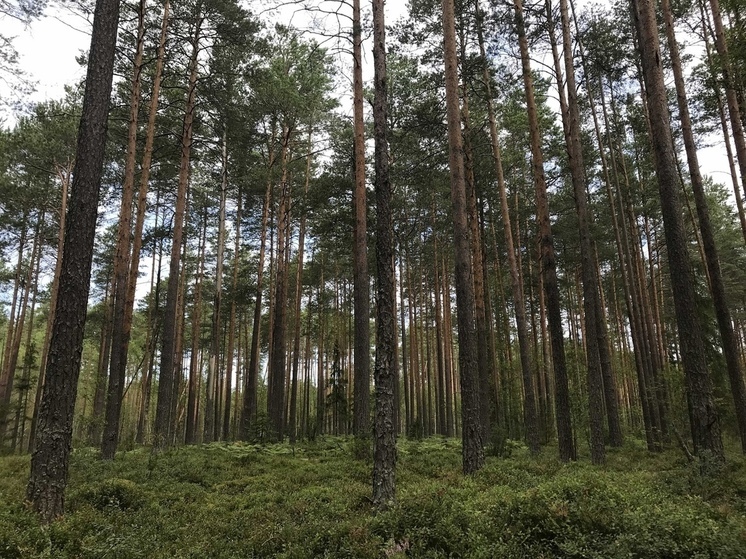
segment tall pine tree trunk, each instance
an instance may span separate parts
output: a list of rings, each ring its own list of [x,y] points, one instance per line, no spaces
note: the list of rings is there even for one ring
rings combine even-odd
[[[171,253],[163,325],[159,384],[155,423],[155,443],[158,448],[170,446],[174,431],[173,426],[172,408],[177,395],[175,391],[177,376],[175,365],[177,341],[178,302],[179,294],[181,255],[188,185],[190,172],[190,161],[193,131],[194,114],[196,106],[196,85],[198,74],[198,64],[199,42],[203,17],[201,13],[201,3],[195,7],[195,23],[191,42],[192,49],[188,72],[187,98],[182,130],[180,163],[176,205],[173,221]]]
[[[367,213],[365,177],[365,143],[364,132],[362,58],[362,30],[360,14],[360,0],[353,0],[353,37],[354,81],[353,85],[354,133],[354,173],[355,181],[353,201],[354,209],[353,250],[354,256],[354,322],[355,326],[354,349],[354,381],[353,434],[358,437],[367,438],[370,434],[370,349],[369,316],[370,312],[368,267],[367,260]]]
[[[710,286],[733,398],[742,451],[746,453],[746,389],[739,359],[737,343],[730,314],[711,222],[702,177],[700,173],[696,147],[688,105],[685,84],[678,47],[675,35],[673,16],[671,9],[670,0],[661,0],[661,8],[663,12],[677,95],[677,100],[688,165],[705,255],[706,264],[710,279]]]
[[[468,221],[461,127],[461,116],[458,97],[458,68],[456,46],[454,0],[442,0],[446,97],[448,128],[452,214],[454,237],[456,292],[459,351],[459,372],[461,380],[462,426],[462,461],[464,474],[471,474],[480,469],[484,462],[479,391],[479,372],[477,368],[477,336],[476,332],[474,286],[472,272],[470,237]]]
[[[377,219],[376,225],[377,307],[377,339],[374,376],[375,386],[374,451],[373,464],[373,505],[380,509],[390,506],[395,498],[396,434],[394,419],[394,384],[396,377],[395,348],[396,344],[395,329],[396,303],[394,269],[394,243],[391,207],[392,191],[389,175],[389,159],[387,129],[387,81],[384,4],[383,0],[373,0],[374,91],[375,186]]]
[[[105,425],[101,445],[101,457],[106,460],[113,459],[118,446],[121,414],[129,341],[129,332],[125,333],[124,323],[131,249],[131,228],[137,144],[137,135],[141,90],[141,74],[143,67],[143,57],[145,30],[145,0],[140,0],[137,15],[138,20],[129,114],[126,155],[114,266],[114,309],[113,313],[111,351],[107,392]]]
[[[521,0],[514,0],[516,22],[522,65],[522,69],[529,121],[529,132],[531,141],[532,163],[536,194],[538,228],[539,226],[541,270],[543,277],[550,334],[555,382],[555,406],[560,458],[564,461],[576,459],[571,422],[569,389],[564,346],[564,334],[562,323],[559,291],[556,272],[556,259],[551,230],[540,133],[531,72],[530,61]]]
[[[675,309],[687,391],[691,429],[695,452],[704,460],[707,453],[714,462],[724,461],[724,454],[719,419],[715,406],[707,363],[701,325],[697,311],[694,288],[695,282],[682,221],[671,132],[654,5],[651,0],[634,0],[634,18],[637,31],[651,125],[653,150],[661,201]]]
[[[72,436],[72,424],[80,366],[88,298],[101,177],[103,168],[119,12],[119,0],[97,0],[95,11],[82,113],[77,143],[77,151],[61,267],[57,307],[52,332],[31,468],[26,496],[44,523],[48,523],[62,514]]]
[[[510,215],[495,113],[492,101],[491,84],[483,36],[482,23],[483,15],[478,12],[477,23],[477,32],[483,67],[483,79],[485,84],[492,153],[498,187],[511,281],[524,391],[524,423],[527,443],[532,454],[537,454],[539,450],[539,436],[533,378],[534,372],[531,366],[530,347],[523,289],[515,253]],[[479,5],[477,1],[475,6],[479,11]]]

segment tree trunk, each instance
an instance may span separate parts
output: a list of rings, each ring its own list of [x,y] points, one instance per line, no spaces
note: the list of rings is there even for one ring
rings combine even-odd
[[[203,18],[201,14],[201,4],[195,7],[195,23],[192,40],[192,50],[189,66],[188,89],[182,133],[179,175],[175,212],[173,220],[172,241],[166,299],[166,304],[163,319],[160,373],[155,423],[155,447],[168,447],[172,441],[173,429],[171,411],[176,395],[174,391],[176,375],[175,360],[177,320],[177,308],[180,278],[179,276],[187,193],[189,181],[194,114],[196,106],[196,85],[198,74],[198,66],[199,40]]]
[[[586,191],[586,181],[581,141],[580,116],[577,94],[569,17],[568,0],[560,0],[560,12],[563,42],[563,50],[567,92],[567,99],[563,114],[564,131],[579,227],[585,333],[584,339],[586,348],[591,457],[593,464],[603,464],[605,459],[603,413],[604,409],[604,391],[599,350],[599,342],[601,337],[598,307],[599,294],[591,233],[589,224],[593,219],[588,206]],[[558,65],[557,70],[558,81],[561,76]],[[560,83],[560,100],[563,92]]]
[[[743,115],[739,104],[735,82],[735,76],[729,54],[718,0],[710,0],[711,12],[715,35],[715,44],[720,60],[720,66],[726,91],[726,98],[731,125],[741,177],[741,185],[746,193],[746,140],[742,121]]]
[[[297,396],[300,361],[301,317],[301,309],[302,287],[305,247],[306,216],[305,211],[300,217],[296,278],[295,307],[295,326],[292,371],[290,405],[290,442],[294,444],[297,438]],[[307,197],[310,183],[312,155],[311,154],[312,126],[309,126],[308,137],[308,153],[306,159],[304,193]],[[309,293],[309,307],[311,297]]]
[[[82,113],[77,143],[77,152],[59,283],[58,307],[55,316],[40,408],[27,497],[43,522],[48,523],[62,514],[72,436],[72,422],[77,390],[88,298],[101,177],[103,167],[119,12],[119,0],[97,0],[95,11]]]
[[[514,304],[520,358],[524,390],[524,422],[526,433],[526,441],[532,454],[536,455],[539,450],[539,438],[533,378],[534,374],[531,366],[529,341],[523,287],[520,277],[515,252],[510,215],[495,113],[492,101],[491,84],[488,68],[482,28],[482,14],[479,12],[477,19],[477,33],[483,65],[483,79],[485,84],[492,153],[500,198],[502,216]],[[476,1],[475,7],[479,10],[479,5]]]
[[[367,214],[365,176],[365,143],[364,132],[362,58],[362,29],[360,17],[360,0],[353,0],[353,20],[352,24],[353,42],[354,76],[353,90],[354,126],[354,169],[355,183],[353,201],[355,218],[353,231],[354,241],[354,315],[355,331],[354,354],[354,380],[353,435],[367,439],[370,435],[370,322],[369,281],[367,259]]]
[[[211,442],[218,439],[221,433],[218,410],[220,397],[219,384],[220,366],[222,294],[223,272],[223,262],[225,247],[225,227],[226,199],[228,183],[227,160],[227,133],[224,127],[222,139],[221,162],[222,167],[218,224],[218,236],[217,257],[215,277],[215,291],[213,299],[213,310],[211,328],[211,345],[206,396],[204,435],[204,442]]]
[[[149,188],[149,180],[152,163],[153,147],[155,136],[155,125],[158,109],[159,94],[164,63],[170,4],[169,0],[165,0],[164,5],[159,41],[156,58],[156,64],[151,95],[143,154],[138,192],[137,209],[134,228],[132,252],[128,276],[127,298],[125,307],[124,332],[128,340],[131,330],[143,237],[143,231],[147,206],[147,196]],[[149,410],[152,382],[152,370],[149,370],[143,386],[143,393],[138,421],[137,437],[140,443],[144,441],[145,429]],[[160,284],[160,267],[162,251],[162,242],[161,240],[159,255],[158,285]],[[152,369],[155,352],[155,345],[151,346],[150,369]],[[151,344],[156,344],[157,335],[152,335]],[[156,214],[160,198],[158,194],[156,204]],[[161,290],[157,287],[157,296]],[[154,325],[150,326],[155,330]]]
[[[226,385],[223,421],[223,440],[227,440],[231,437],[236,438],[235,430],[231,428],[231,383],[234,367],[234,356],[236,332],[238,288],[238,276],[240,264],[242,204],[242,195],[240,182],[238,188],[235,224],[235,239],[233,263],[230,313],[226,357]],[[241,325],[239,324],[238,339],[238,354],[236,358],[236,397],[234,414],[238,416],[238,398],[240,390],[241,353],[240,336]]]
[[[26,314],[31,294],[35,268],[35,263],[38,259],[41,244],[40,231],[41,226],[44,221],[44,212],[42,211],[35,228],[32,248],[25,277],[21,281],[22,291],[19,316],[13,328],[8,330],[8,335],[12,334],[12,342],[9,355],[6,354],[7,362],[7,369],[4,378],[5,383],[0,386],[0,423],[0,442],[4,442],[8,424],[8,419],[11,407],[10,403],[15,383],[15,379],[26,320]]]
[[[651,0],[634,0],[634,13],[649,110],[655,164],[657,172],[668,254],[671,279],[687,392],[692,435],[695,452],[704,460],[707,453],[716,463],[724,461],[724,455],[719,420],[712,393],[712,386],[707,364],[701,326],[697,312],[694,288],[695,280],[687,249],[687,244],[681,217],[681,207],[679,199],[672,140],[654,5]]]
[[[275,126],[273,122],[271,138],[269,144],[268,154],[267,185],[262,210],[259,256],[257,272],[257,283],[255,299],[251,344],[248,369],[246,373],[243,406],[241,418],[241,439],[245,441],[250,438],[252,422],[257,418],[257,398],[260,352],[260,330],[263,288],[263,281],[269,213],[272,189],[272,177],[271,173],[275,158],[274,154]]]
[[[675,82],[681,129],[684,141],[692,186],[705,255],[706,265],[710,279],[710,289],[712,296],[733,398],[742,451],[746,453],[746,389],[739,359],[737,343],[729,309],[716,246],[698,160],[686,94],[685,84],[678,47],[675,36],[673,16],[671,9],[670,0],[660,0],[663,13]]]
[[[270,346],[267,407],[271,440],[282,441],[284,437],[284,412],[286,356],[287,304],[288,274],[286,247],[289,242],[290,220],[290,186],[288,180],[289,143],[293,131],[287,125],[283,125],[281,158],[282,164],[282,175],[280,183],[280,198],[277,219],[277,237],[276,270],[274,286],[273,317],[271,329],[272,339]]]
[[[480,469],[484,462],[484,453],[480,419],[479,376],[477,368],[477,345],[475,315],[475,304],[468,219],[461,128],[461,117],[458,98],[458,82],[454,6],[453,0],[443,0],[444,57],[449,147],[449,161],[455,257],[455,266],[459,355],[459,367],[462,407],[462,458],[464,474],[471,474]]]
[[[377,339],[374,376],[375,386],[374,452],[373,463],[373,503],[376,508],[383,509],[392,505],[395,499],[396,437],[394,418],[394,384],[396,377],[395,348],[396,344],[395,329],[396,303],[394,269],[394,244],[391,206],[392,190],[389,175],[389,168],[387,108],[387,81],[384,4],[383,0],[373,0],[374,99],[375,179],[376,209],[377,213],[376,226],[377,308]]]
[[[129,114],[126,155],[114,266],[114,305],[109,376],[107,388],[106,415],[101,446],[101,458],[107,460],[113,459],[118,448],[122,402],[124,388],[129,340],[129,333],[125,334],[124,323],[130,261],[132,208],[133,204],[138,122],[141,92],[141,74],[143,67],[143,58],[145,27],[145,0],[140,0],[137,13],[138,20]]]
[[[564,461],[576,459],[572,430],[570,407],[569,389],[564,348],[564,333],[562,325],[559,290],[557,285],[556,260],[550,222],[540,134],[530,64],[530,60],[523,16],[522,0],[514,0],[516,23],[521,54],[523,77],[527,103],[531,144],[533,173],[536,191],[537,213],[540,240],[541,262],[550,334],[555,381],[555,406],[560,459]]]
[[[193,291],[193,303],[191,317],[191,343],[187,400],[187,406],[185,422],[185,444],[193,444],[198,442],[199,424],[199,408],[200,392],[199,387],[202,374],[199,358],[202,320],[202,286],[204,274],[206,241],[207,215],[207,208],[205,210],[198,242],[197,269]],[[203,442],[211,442],[211,439],[207,439],[203,434]]]

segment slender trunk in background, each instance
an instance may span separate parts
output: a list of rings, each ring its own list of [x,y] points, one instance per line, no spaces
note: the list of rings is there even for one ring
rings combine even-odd
[[[207,219],[203,219],[203,225],[198,239],[197,272],[194,283],[193,294],[194,298],[190,320],[191,324],[191,343],[187,397],[187,405],[185,423],[185,444],[193,444],[198,442],[199,422],[199,401],[200,397],[199,388],[202,371],[200,367],[200,348],[202,317],[202,287],[204,275]],[[207,438],[203,436],[203,442],[211,442]]]
[[[189,66],[189,73],[187,95],[181,142],[181,151],[178,186],[175,211],[173,219],[171,254],[163,323],[160,373],[155,423],[155,447],[169,447],[173,432],[171,410],[175,396],[174,389],[176,373],[175,368],[176,335],[178,315],[177,310],[180,278],[179,276],[187,193],[189,181],[194,114],[196,105],[196,85],[198,74],[198,59],[200,35],[203,18],[201,14],[201,3],[195,7],[195,24],[192,39],[192,50]]]
[[[691,429],[695,453],[704,459],[707,452],[715,463],[725,461],[719,419],[713,398],[712,385],[707,364],[701,325],[696,307],[695,282],[682,221],[666,93],[654,6],[652,0],[634,0],[634,20],[637,31],[650,118],[655,165],[658,179],[670,269],[673,295],[687,391]]]
[[[143,58],[145,30],[144,22],[146,5],[145,0],[140,0],[137,12],[137,21],[136,49],[133,65],[132,87],[130,102],[126,154],[114,265],[114,311],[112,317],[112,338],[106,404],[106,414],[101,447],[101,457],[105,460],[113,460],[118,446],[123,395],[126,371],[129,335],[124,332],[124,323],[130,261],[131,243],[132,208],[133,207],[138,125],[141,90],[141,75],[143,68]]]
[[[155,125],[158,109],[159,96],[165,56],[165,48],[169,21],[170,0],[165,0],[162,17],[160,34],[156,57],[156,63],[152,88],[141,168],[137,200],[137,208],[133,233],[132,253],[129,269],[124,321],[123,319],[124,334],[128,342],[131,331],[141,252],[149,186],[149,180],[152,164],[153,147],[155,136]],[[144,382],[143,393],[138,421],[138,437],[144,437],[147,418],[149,411],[150,398],[152,383],[152,371],[148,371],[148,375]],[[150,350],[151,354],[150,363],[152,369],[155,352],[155,345],[151,345]],[[151,338],[151,344],[155,344],[158,338],[155,334]],[[156,202],[156,214],[160,199],[159,191]],[[160,258],[161,252],[159,252],[159,266],[158,277],[160,281]],[[143,443],[143,438],[138,440]],[[155,330],[151,322],[151,327]]]
[[[58,301],[51,338],[35,443],[27,492],[27,498],[44,523],[49,523],[64,512],[64,499],[72,437],[72,422],[77,390],[88,298],[101,178],[103,167],[119,12],[119,0],[97,0],[96,4],[81,120],[78,134],[76,158],[60,275]]]
[[[746,244],[746,213],[744,210],[744,205],[735,164],[724,106],[721,93],[718,89],[713,92],[716,98],[721,126],[729,165],[729,169],[743,235]],[[711,44],[709,40],[710,32],[704,1],[700,0],[699,5],[701,17],[702,30],[707,58],[707,62],[710,67],[713,67],[714,63]]]
[[[523,15],[522,0],[514,0],[516,22],[522,65],[522,69],[529,121],[529,132],[531,140],[532,164],[536,192],[537,214],[540,241],[541,267],[545,292],[547,312],[550,334],[555,383],[555,407],[560,460],[567,461],[577,459],[572,431],[568,380],[564,346],[564,333],[562,323],[559,288],[557,283],[556,258],[553,243],[549,213],[546,184],[543,166],[543,157],[528,46]]]
[[[354,322],[355,326],[354,349],[354,379],[353,434],[358,437],[366,438],[370,436],[370,316],[369,283],[367,256],[367,214],[365,176],[365,148],[363,102],[364,98],[362,68],[362,28],[360,16],[360,0],[353,0],[353,16],[352,29],[354,69],[353,98],[354,119],[354,171],[355,183],[353,195],[353,201],[355,217],[353,230],[354,276]]]
[[[290,223],[290,186],[288,179],[289,144],[293,129],[283,124],[281,153],[282,175],[280,182],[280,197],[277,218],[277,236],[276,269],[274,285],[273,318],[270,329],[272,335],[268,367],[268,384],[267,409],[270,433],[270,439],[281,442],[284,437],[285,417],[284,410],[286,354],[287,309],[288,272],[286,247],[289,243]]]
[[[299,230],[296,278],[295,307],[295,324],[290,403],[290,442],[294,444],[297,438],[297,396],[300,361],[301,315],[302,286],[305,248],[306,213],[303,212],[300,219]],[[311,173],[312,126],[309,126],[307,142],[309,152],[306,157],[306,168],[305,173],[304,196],[308,195]],[[309,308],[311,296],[309,292]]]
[[[491,393],[490,388],[493,373],[489,358],[488,341],[488,331],[486,319],[483,262],[483,245],[479,223],[479,216],[474,168],[474,155],[471,139],[472,133],[467,79],[464,77],[461,90],[461,111],[464,171],[465,179],[467,214],[471,252],[472,276],[474,284],[476,340],[477,346],[477,369],[479,377],[480,418],[483,440],[490,440],[491,416]],[[462,69],[467,67],[468,63],[466,38],[468,23],[463,15],[459,12],[459,32],[460,62]]]
[[[204,437],[204,442],[208,443],[218,439],[221,432],[217,414],[220,396],[218,388],[218,381],[220,365],[222,294],[223,272],[223,263],[225,248],[225,230],[226,200],[228,184],[227,135],[224,123],[221,151],[221,179],[218,224],[218,241],[216,258],[215,289],[213,300],[213,310],[211,326],[211,342],[206,399]]]
[[[11,357],[17,332],[20,328],[20,321],[16,317],[16,311],[22,306],[18,304],[19,293],[25,280],[22,276],[23,257],[28,234],[28,214],[24,212],[18,249],[18,256],[15,271],[13,294],[11,300],[11,307],[6,336],[4,352],[2,358],[2,368],[0,372],[0,431],[4,429],[4,422],[7,409],[5,402],[10,400],[12,389],[12,382],[11,375],[14,374],[15,365],[11,366]]]
[[[163,240],[161,236],[156,245],[155,237],[153,241],[153,249],[151,263],[151,276],[149,292],[153,294],[153,299],[148,309],[148,331],[146,347],[148,354],[148,366],[141,390],[141,396],[136,434],[136,442],[143,445],[146,440],[146,433],[148,429],[148,420],[150,412],[150,404],[152,389],[152,381],[154,370],[155,354],[158,341],[158,318],[159,314],[161,269],[163,252]],[[156,198],[154,221],[154,228],[158,228],[158,222],[160,203],[160,190]],[[133,264],[135,259],[133,256]]]
[[[454,0],[442,0],[443,19],[445,76],[449,147],[449,161],[455,257],[455,270],[459,351],[459,369],[461,389],[462,421],[462,454],[463,470],[465,474],[474,473],[483,466],[484,460],[479,391],[479,373],[477,369],[477,345],[475,315],[475,304],[467,207],[461,127],[461,114],[458,97],[458,68],[456,46]]]
[[[23,446],[23,435],[27,415],[28,395],[31,385],[31,369],[36,348],[32,338],[38,290],[38,284],[42,251],[39,247],[38,239],[41,225],[44,221],[46,211],[42,210],[35,235],[35,245],[38,250],[31,252],[36,254],[35,261],[33,255],[29,265],[29,279],[33,278],[29,321],[24,346],[24,357],[22,361],[22,373],[16,388],[18,393],[11,445],[11,453],[18,449],[21,453]]]
[[[437,377],[437,410],[438,424],[437,433],[441,435],[447,436],[448,430],[447,423],[446,400],[446,383],[445,362],[443,334],[443,317],[441,300],[440,275],[440,254],[438,244],[437,236],[434,236],[433,242],[434,284],[433,288],[435,303],[435,336],[437,367],[436,371]],[[432,226],[435,227],[435,201],[433,201],[432,218]]]
[[[584,338],[586,350],[591,459],[594,464],[605,463],[604,431],[604,389],[599,350],[599,342],[603,337],[600,331],[603,325],[598,322],[599,292],[593,250],[593,242],[589,224],[594,219],[589,208],[586,191],[586,181],[582,147],[581,143],[580,110],[578,104],[569,16],[568,0],[559,0],[562,35],[563,53],[567,95],[563,115],[565,138],[579,229],[583,294],[583,315],[585,330]],[[606,402],[612,404],[613,409],[617,409],[616,402]],[[560,80],[560,69],[558,64],[557,75]],[[620,429],[617,417],[616,430]]]
[[[524,423],[526,431],[526,441],[532,454],[537,454],[539,450],[539,432],[533,381],[534,373],[531,366],[529,337],[525,309],[525,301],[515,253],[510,215],[495,113],[492,101],[491,82],[484,43],[482,26],[483,14],[478,13],[477,22],[477,33],[483,66],[483,78],[486,89],[486,95],[492,152],[498,186],[510,274],[515,314],[524,391]],[[475,5],[479,11],[478,0]]]
[[[31,295],[35,265],[40,247],[40,229],[44,219],[44,212],[42,211],[35,227],[33,244],[25,276],[21,281],[22,292],[19,317],[13,329],[8,328],[8,335],[12,334],[12,342],[9,355],[6,354],[7,360],[6,376],[4,376],[4,384],[0,386],[2,390],[0,394],[0,441],[4,443],[11,406],[10,407],[11,398],[15,385],[15,379],[23,334],[26,323],[26,315],[29,299]]]
[[[59,214],[59,223],[56,262],[50,293],[49,310],[40,365],[29,436],[28,451],[32,452],[35,438],[38,416],[43,388],[50,340],[58,299],[59,284],[64,244],[64,239],[69,188],[74,162],[70,160],[65,167],[57,165],[57,173],[61,183],[61,200]]]
[[[257,396],[260,355],[260,330],[263,292],[263,282],[268,224],[272,187],[272,169],[275,158],[273,146],[275,141],[275,126],[273,122],[271,136],[268,151],[267,185],[262,210],[259,254],[252,334],[248,369],[246,373],[240,433],[242,440],[247,441],[252,436],[251,427],[257,416]]]
[[[325,403],[326,388],[325,377],[325,358],[324,354],[325,316],[323,303],[325,290],[324,269],[324,259],[322,255],[321,262],[321,267],[317,298],[319,330],[318,351],[317,378],[317,392],[315,433],[318,437],[324,433]]]
[[[720,9],[719,0],[709,0],[715,36],[715,44],[720,60],[720,69],[723,75],[723,80],[726,92],[726,97],[731,126],[741,178],[741,184],[746,194],[746,139],[743,126],[741,108],[739,104],[733,68],[729,53]]]
[[[107,283],[103,301],[104,311],[99,347],[99,356],[96,373],[92,415],[89,426],[89,442],[94,445],[101,445],[103,435],[106,406],[108,367],[110,360],[112,336],[112,320],[114,301],[111,292],[114,280],[113,275]]]
[[[234,354],[236,333],[238,274],[240,265],[242,202],[241,182],[238,186],[235,226],[235,238],[231,292],[231,299],[226,357],[226,382],[225,399],[223,415],[223,429],[222,436],[223,440],[228,440],[230,436],[235,439],[235,434],[231,424],[231,386],[234,369]],[[236,360],[236,398],[234,414],[238,415],[238,406],[240,387],[241,354],[240,349],[240,324],[238,336],[239,336],[238,353]]]
[[[400,243],[399,258],[399,272],[400,276],[399,287],[400,315],[401,352],[402,356],[402,380],[404,391],[405,417],[405,433],[409,435],[413,420],[413,406],[411,402],[411,393],[409,383],[409,378],[411,374],[408,369],[409,360],[408,359],[407,336],[405,321],[404,294],[404,274],[403,251]]]

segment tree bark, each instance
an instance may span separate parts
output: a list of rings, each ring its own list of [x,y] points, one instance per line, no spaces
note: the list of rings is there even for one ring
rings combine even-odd
[[[137,135],[141,90],[141,74],[143,67],[143,57],[145,30],[144,22],[146,5],[145,0],[140,0],[137,15],[138,20],[129,114],[126,155],[114,266],[114,305],[109,376],[107,388],[106,415],[101,446],[101,458],[107,460],[113,459],[118,446],[121,414],[129,341],[129,333],[125,333],[124,323],[130,261],[132,213],[137,145]]]
[[[477,23],[477,33],[483,65],[483,79],[485,84],[493,162],[498,186],[510,274],[514,305],[524,392],[524,420],[526,439],[530,452],[535,456],[539,450],[539,436],[533,378],[534,372],[531,366],[529,338],[525,308],[525,300],[515,253],[510,215],[495,113],[492,101],[491,84],[482,29],[482,14],[478,12]],[[475,5],[479,11],[478,0]]]
[[[707,453],[715,463],[725,461],[719,419],[714,401],[710,376],[708,371],[701,325],[697,312],[694,288],[695,280],[687,249],[687,244],[682,221],[670,125],[654,5],[651,0],[634,0],[634,18],[637,31],[652,132],[652,141],[661,201],[675,309],[686,384],[694,451],[704,460]]]
[[[563,115],[565,138],[579,228],[585,333],[584,339],[586,348],[591,459],[594,464],[601,464],[605,462],[604,436],[603,420],[604,400],[603,381],[599,349],[600,328],[598,306],[599,292],[592,246],[593,244],[589,223],[593,219],[588,208],[585,173],[581,141],[580,114],[577,96],[569,17],[568,0],[560,0],[560,13],[563,41],[563,55],[566,78],[567,100]],[[560,75],[558,66],[558,80]]]
[[[383,0],[373,0],[374,110],[376,221],[377,311],[377,341],[374,372],[375,390],[374,446],[373,469],[373,503],[376,508],[383,509],[392,505],[395,498],[395,471],[397,458],[394,407],[394,384],[396,377],[395,348],[396,344],[395,329],[396,303],[394,269],[394,243],[391,207],[392,191],[389,175],[389,166],[387,108],[387,81],[384,4]]]
[[[532,163],[537,205],[537,218],[539,230],[541,257],[541,272],[543,276],[555,379],[555,406],[560,459],[564,461],[574,460],[576,456],[572,432],[569,389],[564,347],[564,333],[562,325],[559,290],[557,285],[556,264],[550,221],[540,135],[527,40],[525,30],[522,1],[514,0],[516,23],[521,54],[522,69],[529,121],[529,130],[531,141]]]
[[[35,447],[32,457],[27,497],[43,522],[48,523],[62,514],[72,436],[72,423],[81,359],[100,187],[107,133],[107,124],[119,14],[119,0],[97,0],[96,5],[81,119],[77,143],[77,152],[60,274],[58,307],[55,314],[42,398],[39,413]]]
[[[354,243],[354,325],[355,330],[354,347],[354,380],[353,435],[367,439],[370,435],[370,323],[369,281],[367,257],[367,215],[365,173],[365,148],[363,103],[364,99],[362,69],[362,28],[360,16],[360,0],[353,0],[353,14],[352,31],[354,70],[353,74],[354,144],[354,172],[355,182],[353,200],[355,218],[353,231]]]
[[[171,412],[175,396],[174,389],[176,376],[175,361],[177,319],[177,308],[180,278],[180,266],[187,193],[189,178],[194,116],[196,105],[196,85],[198,73],[198,64],[199,42],[203,17],[201,13],[201,3],[195,7],[195,22],[192,39],[192,50],[189,66],[187,98],[183,123],[179,177],[175,213],[173,219],[172,241],[166,299],[166,306],[163,319],[160,373],[156,411],[155,428],[155,447],[168,447],[171,443],[173,428]]]
[[[443,19],[445,76],[452,214],[454,237],[457,312],[459,351],[459,369],[461,389],[462,417],[462,463],[464,474],[474,473],[483,466],[484,460],[479,391],[479,373],[477,369],[477,348],[474,286],[472,272],[470,237],[467,215],[467,206],[461,128],[461,117],[458,98],[458,81],[454,5],[453,0],[442,0]]]
[[[198,242],[197,271],[194,283],[193,294],[194,298],[190,320],[191,324],[191,343],[187,397],[187,405],[185,423],[185,444],[192,444],[198,442],[199,422],[200,383],[202,372],[200,365],[200,348],[202,317],[202,286],[204,273],[207,219],[207,210],[205,210]],[[212,442],[205,437],[203,432],[203,442]]]
[[[282,441],[284,437],[284,412],[286,356],[287,304],[288,273],[286,247],[289,243],[290,219],[290,186],[288,180],[289,143],[293,130],[285,123],[282,133],[282,176],[280,182],[280,198],[277,219],[277,236],[276,269],[274,288],[274,310],[271,330],[272,338],[270,346],[267,407],[271,440]]]
[[[274,126],[269,150],[268,179],[262,210],[259,256],[257,272],[257,283],[255,299],[251,344],[248,369],[246,374],[242,414],[241,419],[241,439],[245,441],[250,438],[252,422],[257,418],[257,396],[260,353],[260,330],[263,288],[263,280],[265,260],[267,234],[272,186],[271,170],[274,163],[274,154],[272,146],[274,142]]]
[[[746,194],[746,137],[744,136],[743,117],[735,85],[735,76],[728,49],[720,9],[719,0],[710,0],[711,12],[715,36],[715,46],[721,61],[721,69],[726,92],[726,97],[731,126],[741,178],[741,184]]]
[[[678,47],[675,36],[673,16],[671,9],[670,0],[661,0],[661,8],[663,12],[677,95],[677,101],[688,165],[702,239],[706,265],[710,279],[710,290],[712,296],[733,398],[742,451],[746,453],[746,389],[739,359],[737,342],[734,331],[721,271],[717,247],[715,241],[699,165],[687,100],[685,84]]]

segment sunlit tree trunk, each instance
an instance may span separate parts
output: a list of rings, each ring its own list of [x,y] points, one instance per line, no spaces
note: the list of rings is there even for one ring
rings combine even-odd
[[[130,261],[131,243],[132,210],[133,206],[138,123],[141,92],[141,75],[143,68],[143,59],[145,28],[145,0],[140,0],[137,13],[138,18],[129,115],[126,154],[114,265],[114,311],[112,317],[112,338],[106,404],[106,415],[101,446],[101,457],[106,460],[113,459],[117,449],[119,440],[121,413],[129,343],[129,332],[125,333],[124,323]]]

